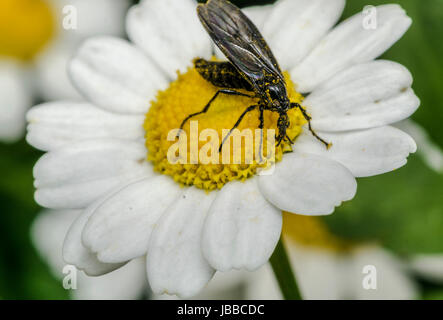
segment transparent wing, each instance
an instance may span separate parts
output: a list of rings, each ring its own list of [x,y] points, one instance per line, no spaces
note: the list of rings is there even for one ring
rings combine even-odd
[[[210,0],[205,4],[200,4],[197,10],[199,18],[212,39],[228,59],[251,84],[256,87],[262,87],[264,79],[271,77],[277,77],[284,81],[283,75],[277,62],[271,50],[256,27],[246,16],[240,9],[228,1],[224,0]]]

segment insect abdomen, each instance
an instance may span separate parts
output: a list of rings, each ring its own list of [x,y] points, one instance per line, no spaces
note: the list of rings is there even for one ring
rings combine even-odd
[[[244,89],[249,91],[253,91],[251,84],[245,79],[241,75],[230,62],[224,62],[208,61],[204,59],[198,58],[194,60],[194,64],[195,68],[200,75],[206,80],[211,83],[215,86],[219,87],[235,89]]]

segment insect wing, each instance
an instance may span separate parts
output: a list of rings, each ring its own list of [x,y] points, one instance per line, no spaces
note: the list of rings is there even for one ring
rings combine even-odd
[[[213,40],[216,44],[229,60],[247,79],[253,86],[260,87],[266,75],[270,75],[284,80],[279,66],[271,50],[256,27],[238,7],[225,0],[210,0],[205,4],[200,4],[197,9],[199,18]]]

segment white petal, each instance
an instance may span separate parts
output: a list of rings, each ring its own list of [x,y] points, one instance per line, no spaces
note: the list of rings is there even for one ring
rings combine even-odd
[[[67,67],[73,53],[77,49],[78,43],[65,40],[63,41],[57,41],[41,53],[35,60],[35,85],[37,86],[39,94],[44,101],[53,101],[67,99],[78,101],[83,100],[80,94],[74,87],[68,76]]]
[[[68,146],[48,153],[41,157],[34,167],[35,186],[37,190],[35,194],[36,201],[43,206],[51,208],[84,208],[101,196],[112,189],[137,178],[154,175],[152,167],[146,160],[146,150],[143,144],[134,141],[113,139],[111,140],[90,140],[72,144]]]
[[[419,275],[424,278],[430,281],[439,283],[443,283],[443,254],[421,254],[413,257],[410,262],[410,268]]]
[[[216,272],[214,276],[204,289],[198,294],[192,297],[191,300],[240,300],[245,298],[244,293],[244,287],[249,279],[251,274],[256,272],[251,272],[244,270],[233,270],[226,272]],[[161,295],[154,295],[153,300],[177,300],[180,298],[175,295],[170,295],[165,294]]]
[[[412,136],[419,146],[418,153],[423,159],[430,168],[439,173],[443,173],[443,151],[440,146],[435,143],[423,127],[422,127],[417,123],[411,120],[404,120],[404,121],[394,124],[394,126],[404,131]]]
[[[86,300],[134,300],[141,299],[146,292],[148,286],[145,273],[145,266],[144,259],[140,258],[129,262],[128,264],[113,272],[99,277],[90,277],[81,272],[78,273],[78,285],[76,290],[72,290],[73,299]]]
[[[172,202],[177,200],[182,192],[178,184],[169,177],[162,175],[130,184],[117,192],[97,208],[83,231],[83,244],[97,254],[100,261],[108,263],[118,263],[130,260],[145,254],[147,250],[152,231],[155,227],[159,219]]]
[[[77,269],[82,270],[89,276],[99,276],[110,272],[123,266],[125,263],[113,264],[107,264],[99,261],[96,255],[83,245],[82,240],[82,232],[89,219],[95,211],[112,193],[110,193],[96,201],[83,211],[71,225],[66,235],[63,246],[63,257],[66,262],[70,264],[75,265]]]
[[[25,113],[32,103],[32,93],[30,89],[26,84],[24,70],[18,64],[11,62],[2,62],[0,65],[0,141],[5,142],[14,142],[23,136],[25,127]]]
[[[111,138],[136,140],[143,137],[144,133],[143,127],[144,115],[124,115],[107,112],[88,103],[65,102],[55,102],[47,103],[34,107],[27,113],[28,129],[27,139],[28,143],[39,149],[46,151],[53,150],[75,142],[91,139]]]
[[[303,103],[307,108],[313,119],[311,124],[316,130],[331,131],[340,131],[369,128],[393,123],[405,119],[416,111],[420,103],[411,88],[412,82],[412,77],[408,70],[399,64],[389,61],[379,60],[354,66],[338,74],[323,84],[307,97]]]
[[[62,257],[62,248],[63,240],[70,226],[81,213],[79,210],[45,210],[39,213],[32,226],[31,231],[32,240],[34,245],[40,254],[49,265],[55,276],[60,277],[62,276],[62,271],[66,264]]]
[[[309,300],[314,300],[318,299],[323,300],[349,299],[346,282],[347,274],[347,261],[337,252],[323,248],[308,246],[303,246],[288,240],[288,253],[295,272],[299,280],[300,288],[304,299]]]
[[[172,204],[158,222],[153,232],[149,245],[147,263],[148,280],[154,293],[159,294],[175,294],[184,298],[195,296],[208,282],[215,272],[204,258],[201,249],[201,236],[204,222],[207,212],[217,193],[213,192],[207,195],[204,191],[194,188],[187,188],[180,198]]]
[[[120,269],[104,276],[98,277],[88,277],[82,272],[77,272],[77,289],[70,292],[74,299],[95,299],[99,300],[104,299],[139,299],[147,285],[145,273],[145,266],[144,259],[140,259],[132,261]],[[51,210],[47,210],[40,213],[33,224],[31,232],[33,242],[42,257],[49,265],[53,273],[57,278],[61,279],[67,275],[63,273],[63,269],[67,264],[62,258],[62,249],[63,239],[69,227],[77,217],[81,214],[81,210],[65,210],[59,211]]]
[[[107,35],[124,36],[124,23],[126,12],[131,4],[131,0],[119,0],[115,1],[103,0],[50,0],[53,11],[56,15],[57,20],[55,24],[58,28],[57,33],[58,37],[73,42],[89,37],[97,35]],[[73,12],[69,6],[74,6],[77,20],[76,29],[64,29],[66,19],[73,16],[69,15]]]
[[[412,138],[401,130],[387,126],[367,130],[359,131],[336,133],[320,133],[321,137],[333,145],[328,151],[324,145],[314,137],[306,129],[302,135],[297,138],[295,145],[297,152],[316,154],[339,162],[349,169],[355,177],[365,177],[385,173],[399,168],[406,164],[408,155],[415,152],[417,148],[416,144]]]
[[[227,271],[233,269],[246,269],[252,271],[264,264],[271,256],[280,237],[282,222],[281,211],[274,207],[263,198],[257,186],[257,179],[250,179],[244,182],[231,182],[223,187],[211,207],[207,218],[205,222],[202,239],[202,247],[204,255],[212,267],[220,271]]]
[[[155,96],[159,89],[163,89],[167,86],[167,82],[158,69],[142,52],[128,42],[117,38],[105,37],[97,37],[86,41],[80,48],[70,64],[68,71],[75,86],[88,100],[105,109],[121,113],[143,114],[148,111],[150,102]]]
[[[262,29],[269,16],[269,15],[272,11],[273,5],[259,5],[255,6],[247,7],[243,9],[242,10],[247,17],[253,22],[256,27],[260,30]]]
[[[375,247],[364,247],[358,249],[352,253],[346,279],[348,283],[348,290],[355,299],[396,300],[409,300],[418,298],[418,289],[406,269],[404,264],[396,257],[389,252],[383,249]],[[365,289],[363,286],[364,279],[372,276],[376,277],[376,289]],[[371,266],[375,267],[375,275],[374,269],[370,269],[364,273],[366,266]]]
[[[162,68],[171,79],[176,79],[176,70],[185,71],[187,67],[192,65],[192,60],[197,57],[209,58],[211,54],[211,44],[208,36],[198,19],[196,11],[196,2],[192,0],[150,0],[133,7],[129,10],[127,20],[127,31],[130,39],[144,50],[146,54],[156,62],[158,66]]]
[[[268,16],[263,28],[263,34],[276,57],[281,67],[286,70],[296,66],[313,48],[319,41],[338,20],[340,17],[345,4],[345,0],[279,0],[273,7],[272,13]]]
[[[248,279],[251,272],[244,270],[233,270],[226,272],[216,272],[214,276],[208,284],[198,295],[193,297],[193,299],[198,300],[229,300],[244,299],[243,287]]]
[[[284,211],[305,215],[322,215],[331,214],[337,206],[341,205],[342,202],[350,200],[355,196],[357,185],[354,177],[346,168],[337,162],[316,155],[299,153],[295,152],[284,156],[282,161],[276,164],[275,172],[273,174],[259,177],[259,186],[261,191],[266,198],[277,207]]]
[[[302,92],[311,92],[317,86],[338,72],[358,63],[367,62],[376,58],[392,46],[395,42],[399,40],[409,27],[412,21],[400,6],[395,4],[389,4],[376,7],[377,25],[375,29],[365,29],[364,23],[366,19],[361,12],[343,22],[328,34],[300,64],[291,70],[291,75],[293,80],[298,86],[298,90]]]
[[[282,294],[277,281],[271,265],[268,262],[255,272],[250,273],[245,286],[245,300],[283,300]],[[297,273],[297,279],[299,283],[301,280]]]
[[[124,29],[126,13],[132,1],[128,0],[118,0],[114,1],[104,0],[50,0],[50,5],[55,17],[56,36],[46,48],[34,59],[36,70],[37,85],[40,93],[45,101],[49,101],[65,99],[80,99],[81,97],[77,90],[73,87],[67,75],[67,65],[80,42],[89,37],[107,35],[124,36]],[[74,22],[74,14],[76,22],[76,29],[69,28],[65,28],[67,21]]]

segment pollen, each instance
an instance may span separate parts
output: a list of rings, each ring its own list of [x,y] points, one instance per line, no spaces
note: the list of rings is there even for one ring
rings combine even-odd
[[[250,106],[257,105],[258,99],[246,97],[220,94],[217,99],[213,102],[207,112],[194,117],[187,121],[179,135],[177,133],[183,120],[189,115],[202,111],[219,89],[206,80],[193,68],[189,68],[185,73],[178,73],[178,78],[165,90],[158,93],[156,99],[151,102],[150,108],[146,115],[144,126],[145,132],[145,141],[148,152],[147,159],[153,163],[154,170],[160,173],[171,176],[176,182],[183,186],[193,186],[209,191],[220,189],[229,181],[238,180],[243,181],[255,175],[260,170],[265,168],[282,159],[284,153],[291,152],[293,147],[290,142],[285,140],[278,146],[266,143],[273,132],[278,133],[277,124],[278,116],[276,112],[264,111],[264,126],[263,131],[258,130],[260,122],[259,118],[260,110],[254,110],[247,113],[237,128],[239,133],[252,132],[253,144],[247,144],[244,138],[235,148],[234,137],[227,140],[233,143],[224,144],[219,154],[219,146],[229,130],[233,128],[242,113]],[[302,127],[306,122],[300,110],[291,108],[288,112],[290,123],[287,133],[292,141],[301,133]],[[178,162],[172,162],[168,154],[172,148],[182,137],[186,138],[185,148],[186,154],[185,161]],[[302,103],[303,96],[297,92],[287,73],[285,74],[290,102]],[[251,161],[246,155],[252,150],[260,150],[256,145],[263,145],[262,154],[266,156],[265,160],[256,157]],[[217,134],[207,136],[208,129]],[[256,138],[257,131],[261,133],[263,138]],[[224,161],[228,159],[233,160],[239,154],[238,161]],[[216,161],[207,162],[204,158],[209,158]],[[241,92],[251,94],[250,92],[240,90]]]
[[[26,61],[30,60],[53,38],[55,31],[55,16],[48,2],[44,0],[0,0],[0,56],[10,57]]]
[[[320,217],[312,216],[305,216],[284,212],[283,213],[283,228],[282,232],[285,238],[286,239],[308,247],[325,249],[336,252],[342,252],[350,250],[358,245],[358,243],[354,243],[334,235],[327,227]]]

